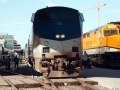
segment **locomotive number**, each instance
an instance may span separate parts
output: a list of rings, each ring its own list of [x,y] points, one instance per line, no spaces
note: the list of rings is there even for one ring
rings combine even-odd
[[[62,25],[62,23],[61,22],[57,22],[57,25]]]

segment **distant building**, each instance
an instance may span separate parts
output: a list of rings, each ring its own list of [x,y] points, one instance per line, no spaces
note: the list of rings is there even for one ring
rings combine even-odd
[[[18,44],[17,40],[14,40],[14,44]]]
[[[20,50],[21,49],[21,45],[19,44],[14,44],[14,50]]]
[[[0,45],[4,47],[5,45],[5,38],[2,38],[2,36],[0,36]]]
[[[20,50],[21,49],[21,45],[17,43],[19,42],[16,40],[14,40],[14,50]]]
[[[5,33],[0,33],[0,43],[4,48],[6,44],[6,38],[5,37],[9,34]]]
[[[13,35],[7,35],[6,38],[6,48],[9,49],[14,49],[14,39]]]
[[[0,33],[0,44],[4,47],[8,49],[12,49],[10,50],[14,49],[14,36],[13,35],[9,35],[6,33]]]

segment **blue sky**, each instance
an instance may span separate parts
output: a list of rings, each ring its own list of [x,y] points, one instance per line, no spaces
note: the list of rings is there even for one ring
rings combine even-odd
[[[83,13],[85,21],[84,20],[83,27],[83,31],[84,33],[88,31],[92,30],[98,27],[98,14],[97,9],[98,8],[85,11],[84,10],[88,8],[94,7],[98,5],[98,1],[99,1],[101,5],[104,4],[108,4],[105,6],[103,6],[100,8],[100,26],[112,21],[119,21],[120,17],[120,0],[85,0],[0,0],[0,33],[7,33],[11,35],[14,35],[14,37],[21,45],[24,48],[28,38],[30,32],[32,27],[32,23],[30,22],[32,13],[36,12],[36,10],[43,8],[47,6],[61,6],[70,7],[76,9],[77,9],[82,13]],[[16,24],[17,23],[19,24]]]

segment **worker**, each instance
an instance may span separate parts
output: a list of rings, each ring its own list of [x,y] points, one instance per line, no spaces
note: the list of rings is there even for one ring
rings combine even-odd
[[[91,57],[88,57],[87,62],[87,68],[90,69],[92,68]]]
[[[10,55],[8,55],[5,61],[7,62],[5,62],[6,64],[6,69],[10,70],[10,62],[11,60]]]
[[[87,53],[85,52],[87,51],[84,51],[83,58],[83,65],[85,70],[87,67],[87,61],[89,57]]]
[[[18,63],[19,65],[19,60],[17,56],[17,54],[14,59],[15,65],[15,69],[16,67],[19,71],[19,66]]]

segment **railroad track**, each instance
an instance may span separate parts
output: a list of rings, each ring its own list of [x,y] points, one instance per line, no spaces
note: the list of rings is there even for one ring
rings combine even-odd
[[[14,74],[14,73],[2,71],[0,71],[0,72],[5,73],[5,74],[4,75],[6,76],[1,76],[0,77],[0,90],[55,90],[55,88],[53,88],[53,87],[49,85],[44,83],[42,78],[36,79],[35,79],[28,77],[25,76],[20,74],[16,75],[17,74],[13,75]],[[7,73],[13,74],[8,76],[7,76],[5,75]]]
[[[111,90],[107,88],[102,86],[98,85],[98,82],[85,79],[80,78],[76,78],[72,79],[73,78],[59,79],[50,79],[44,76],[44,77],[33,78],[29,77],[19,74],[11,72],[1,71],[0,72],[1,74],[2,72],[3,76],[0,76],[0,90]]]
[[[41,74],[37,72],[33,69],[29,63],[27,63],[27,66],[28,70],[30,73],[32,77],[32,78],[36,78],[37,76],[37,78],[41,76]]]
[[[99,83],[92,81],[87,81],[83,80],[76,78],[78,79],[49,79],[45,77],[44,78],[40,78],[34,79],[36,78],[30,78],[23,75],[16,75],[12,76],[0,76],[0,89],[3,90],[7,90],[5,89],[10,90],[75,90],[73,89],[78,90],[110,90],[104,87],[99,87],[101,88],[97,87],[97,85]]]
[[[53,87],[57,89],[55,90],[111,90],[103,86],[98,85],[98,82],[89,80],[87,79],[82,78],[78,78],[72,79],[73,78],[59,79],[48,79],[46,76],[45,79],[49,82],[46,82],[50,84],[49,85],[53,86]]]

